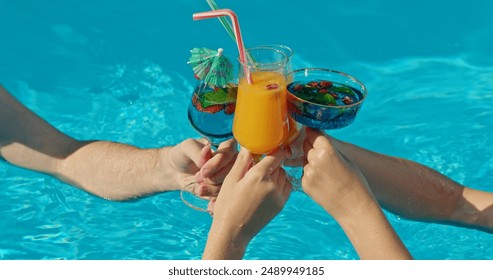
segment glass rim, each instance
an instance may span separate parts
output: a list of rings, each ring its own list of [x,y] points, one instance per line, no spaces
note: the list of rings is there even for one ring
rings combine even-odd
[[[263,45],[265,46],[260,46],[249,48],[245,50],[246,54],[246,61],[242,62],[238,56],[238,61],[241,65],[250,69],[257,69],[268,68],[265,70],[272,70],[272,68],[282,67],[283,66],[287,66],[289,61],[289,57],[286,54],[286,53],[274,47]],[[252,61],[248,59],[250,51],[254,51],[255,50],[265,50],[265,51],[269,50],[279,54],[282,56],[282,59],[273,62],[259,63],[252,62]]]
[[[360,85],[362,87],[362,91],[363,97],[359,101],[352,104],[346,105],[325,105],[313,102],[300,98],[294,94],[287,90],[288,95],[302,102],[306,103],[325,108],[344,109],[360,106],[362,102],[366,99],[367,93],[367,89],[365,85],[360,81],[354,77],[346,73],[339,71],[326,68],[303,68],[299,69],[296,69],[287,74],[293,76],[297,73],[305,72],[305,76],[307,76],[308,72],[312,71],[321,72],[328,72],[346,77]],[[296,83],[294,77],[292,83]]]
[[[257,47],[266,47],[278,49],[287,50],[284,53],[288,59],[292,58],[294,54],[294,51],[288,46],[281,44],[264,44]]]

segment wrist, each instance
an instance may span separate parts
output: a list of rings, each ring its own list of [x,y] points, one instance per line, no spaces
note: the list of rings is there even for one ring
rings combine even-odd
[[[362,228],[370,229],[372,223],[377,220],[376,217],[386,219],[379,205],[376,201],[369,201],[359,205],[352,211],[348,211],[342,215],[334,216],[334,218],[344,230],[350,232],[354,230],[356,231]]]
[[[174,167],[169,154],[172,147],[157,148],[157,159],[154,171],[156,175],[154,176],[155,180],[154,184],[156,189],[161,192],[166,191],[176,190],[180,189],[180,181],[177,177],[177,172],[174,172]]]
[[[377,202],[375,202],[367,207],[364,211],[347,218],[338,220],[339,224],[346,234],[361,259],[380,259],[384,260],[399,259],[405,260],[413,258],[389,222]]]
[[[355,181],[357,182],[348,182],[343,184],[343,188],[336,191],[332,190],[328,190],[329,187],[319,189],[314,193],[308,193],[313,198],[332,216],[337,220],[353,219],[353,217],[357,217],[364,214],[369,209],[379,208],[379,206],[372,194],[362,182]]]
[[[208,237],[206,247],[203,255],[203,259],[242,259],[242,258],[251,239],[242,234],[241,226],[235,225],[232,223],[227,223],[215,218],[214,219]]]

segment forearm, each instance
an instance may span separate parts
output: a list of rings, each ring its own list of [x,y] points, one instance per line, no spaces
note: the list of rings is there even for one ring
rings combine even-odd
[[[172,188],[176,189],[175,182],[175,178],[169,166],[166,166],[166,161],[159,160],[167,156],[162,154],[167,152],[169,148],[157,149],[141,149],[136,147],[118,143],[105,141],[96,141],[83,146],[64,159],[59,161],[58,168],[54,175],[64,181],[81,188],[91,193],[108,199],[119,200],[133,198],[145,195],[168,190]]]
[[[372,192],[381,205],[393,212],[406,217],[413,218],[442,220],[446,219],[453,213],[457,201],[461,195],[463,187],[437,172],[425,166],[403,159],[384,155],[372,152],[351,144],[339,141],[335,141],[334,145],[346,158],[356,164],[365,177],[370,187]]]
[[[474,190],[463,186],[434,170],[418,163],[403,159],[384,155],[372,152],[354,145],[336,140],[333,145],[349,160],[356,164],[367,180],[374,195],[381,205],[387,209],[404,217],[423,220],[431,220],[477,226],[491,230],[493,228],[491,218],[493,214],[491,210],[493,203],[493,194]]]
[[[341,175],[341,179],[346,178],[350,179],[338,189],[329,190],[334,187],[334,185],[321,189],[317,193],[306,192],[319,204],[336,220],[345,232],[361,259],[408,259],[412,258],[404,245],[388,221],[381,209],[379,204],[373,196],[364,180],[353,180],[357,174],[353,174],[350,178],[346,175]]]
[[[167,157],[168,148],[156,149],[140,149],[136,147],[105,141],[79,141],[63,133],[24,106],[11,95],[0,85],[0,155],[12,164],[32,170],[49,174],[92,193],[110,199],[125,199],[171,189],[178,189],[175,174],[171,171],[172,167]]]
[[[230,228],[231,224],[221,223],[214,220],[209,233],[207,241],[202,258],[202,259],[207,260],[239,260],[243,258],[248,242],[248,241],[242,239],[239,235],[239,229],[237,230]]]
[[[12,96],[0,85],[0,155],[8,161],[15,165],[42,172],[51,173],[56,171],[57,160],[72,152],[72,149],[76,149],[79,142],[61,132],[24,106]]]
[[[66,143],[68,152],[57,156],[47,154],[18,143],[14,143],[0,148],[1,155],[9,162],[17,166],[51,175],[65,182],[101,197],[114,200],[122,200],[178,188],[175,175],[164,159],[169,148],[155,149],[142,149],[132,146],[106,141],[82,142],[73,140]]]
[[[359,215],[338,221],[350,240],[361,259],[412,259],[412,257],[376,203],[375,203]]]

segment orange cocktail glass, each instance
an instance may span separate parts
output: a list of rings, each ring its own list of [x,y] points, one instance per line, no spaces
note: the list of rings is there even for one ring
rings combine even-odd
[[[287,59],[286,66],[287,80],[287,84],[289,84],[293,81],[292,72],[292,59],[294,54],[293,50],[289,47],[285,45],[279,44],[270,44],[266,45],[262,45],[261,47],[266,47],[273,48],[282,52],[286,55]],[[299,133],[302,126],[301,124],[297,123],[294,119],[290,117],[288,112],[289,131],[288,136],[283,145],[286,146],[290,145],[297,137]]]
[[[286,94],[287,78],[287,68],[288,58],[283,52],[269,46],[247,49],[249,59],[240,67],[238,91],[235,114],[233,124],[233,134],[239,144],[246,148],[253,154],[262,155],[270,152],[281,146],[288,136],[289,130],[289,124],[287,110]]]

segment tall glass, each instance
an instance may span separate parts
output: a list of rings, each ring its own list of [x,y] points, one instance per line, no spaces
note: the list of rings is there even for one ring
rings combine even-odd
[[[286,65],[287,81],[288,84],[293,81],[292,70],[293,69],[292,64],[292,59],[294,54],[293,50],[289,47],[285,45],[279,44],[269,44],[265,45],[261,45],[260,47],[264,47],[276,49],[276,50],[280,51],[286,55],[287,59]],[[285,146],[289,145],[295,140],[299,133],[302,125],[298,123],[291,118],[288,113],[289,131],[288,136],[284,144]]]
[[[292,59],[294,54],[293,50],[289,47],[285,45],[279,44],[268,44],[259,46],[260,47],[272,48],[277,50],[281,52],[286,56],[287,60],[286,67],[286,72],[288,76],[292,71]],[[289,76],[288,79],[289,81]]]
[[[286,98],[287,76],[287,69],[288,57],[281,51],[272,47],[265,46],[248,49],[249,59],[240,65],[237,101],[235,114],[233,122],[233,134],[239,144],[248,149],[252,154],[261,155],[266,154],[281,146],[288,137],[289,127]]]

